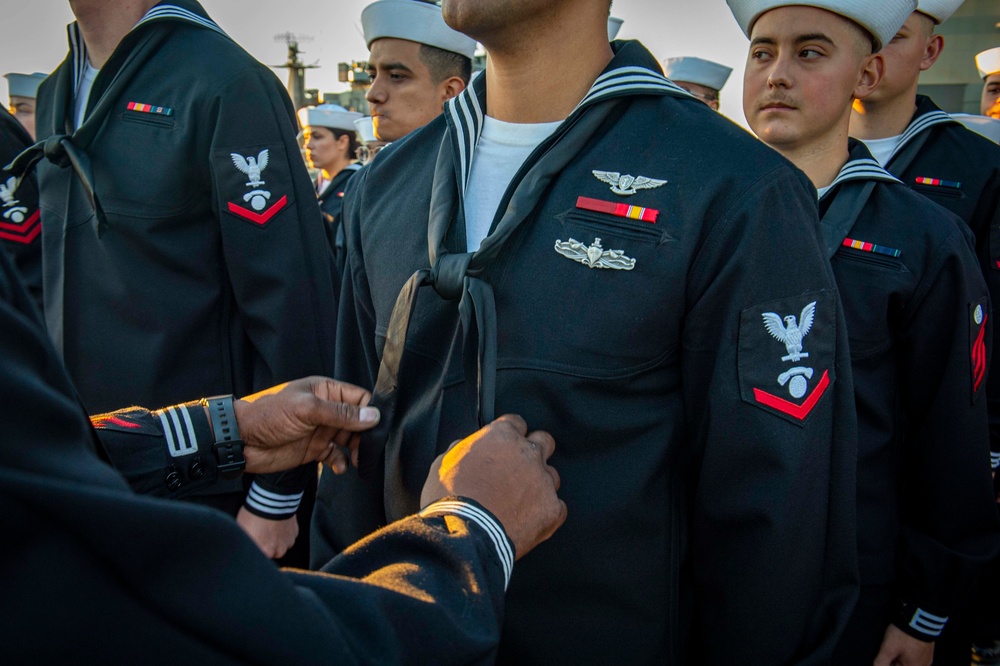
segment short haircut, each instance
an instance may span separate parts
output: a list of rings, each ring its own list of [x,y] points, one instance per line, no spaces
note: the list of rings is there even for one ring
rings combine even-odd
[[[347,153],[348,158],[353,160],[359,146],[357,135],[354,131],[350,131],[332,128],[326,128],[331,132],[336,140],[338,140],[345,135],[349,137],[349,143]]]
[[[419,55],[421,60],[427,67],[433,80],[436,84],[454,76],[461,78],[466,85],[469,81],[472,73],[472,63],[470,59],[460,54],[424,44],[420,44]]]

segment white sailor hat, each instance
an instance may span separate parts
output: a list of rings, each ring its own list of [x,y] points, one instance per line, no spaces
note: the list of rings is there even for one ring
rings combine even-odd
[[[373,120],[371,116],[367,116],[355,119],[353,123],[362,143],[366,144],[379,141],[375,135],[373,125]]]
[[[9,73],[4,75],[8,83],[9,95],[30,98],[35,98],[37,93],[37,88],[47,75],[43,73],[36,72],[31,74]]]
[[[453,52],[472,59],[476,48],[476,40],[450,28],[444,21],[441,8],[434,4],[417,0],[378,0],[362,10],[361,19],[363,32],[366,43],[369,48],[376,39],[391,38],[407,40]]]
[[[664,75],[674,81],[681,81],[693,83],[719,91],[726,83],[732,72],[732,68],[707,60],[696,57],[671,57],[663,61]]]
[[[933,19],[937,25],[944,22],[963,4],[964,0],[919,0],[917,10],[918,11],[927,15]]]
[[[609,16],[607,25],[608,29],[608,37],[609,41],[613,41],[616,37],[622,25],[624,20],[620,18]]]
[[[362,113],[352,112],[338,105],[330,104],[323,104],[315,107],[306,107],[299,110],[298,115],[300,123],[303,127],[321,127],[352,132],[355,131],[354,121],[362,117]]]
[[[1000,47],[995,47],[984,51],[976,55],[975,59],[977,67],[982,78],[985,78],[993,74],[1000,73]]]
[[[775,8],[789,6],[805,6],[821,8],[849,19],[866,29],[875,38],[877,51],[892,38],[917,6],[917,0],[726,0],[742,30],[749,38],[754,24],[761,15]]]

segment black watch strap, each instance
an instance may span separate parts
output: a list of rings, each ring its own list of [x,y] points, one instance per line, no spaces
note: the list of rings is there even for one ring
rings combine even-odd
[[[225,479],[231,479],[240,476],[244,471],[246,464],[243,448],[244,444],[240,436],[236,421],[232,395],[224,395],[203,399],[208,409],[215,440],[213,447],[218,466],[220,476]]]

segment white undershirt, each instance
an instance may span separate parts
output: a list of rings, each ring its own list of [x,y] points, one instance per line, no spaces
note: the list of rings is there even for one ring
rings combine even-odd
[[[74,116],[75,124],[75,128],[79,128],[83,124],[89,99],[90,94],[99,69],[95,68],[88,61],[75,101]]]
[[[817,196],[818,200],[823,198],[822,197],[832,188],[832,185],[824,187],[818,188],[817,192]]]
[[[486,116],[480,138],[475,151],[469,180],[465,194],[464,210],[466,219],[467,249],[470,253],[476,251],[487,236],[500,202],[512,179],[533,150],[556,130],[561,122],[530,124],[517,124],[502,121]]]
[[[880,139],[862,140],[876,161],[883,167],[901,142],[902,135]]]

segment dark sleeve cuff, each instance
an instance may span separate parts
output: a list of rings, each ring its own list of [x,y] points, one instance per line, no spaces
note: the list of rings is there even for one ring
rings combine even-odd
[[[459,497],[452,497],[439,500],[427,506],[418,515],[425,518],[446,515],[455,515],[468,520],[476,524],[486,533],[494,547],[504,572],[504,589],[506,589],[512,574],[515,555],[514,547],[498,519],[480,504],[471,499]]]
[[[212,447],[213,438],[207,415],[199,402],[191,402],[154,411],[134,407],[91,417],[92,423],[113,466],[126,478],[137,493],[170,498],[242,490],[241,479],[221,480]]]
[[[932,642],[939,638],[945,627],[949,618],[941,612],[937,612],[920,607],[916,604],[904,601],[900,601],[897,605],[897,610],[893,624],[910,636],[926,642]]]
[[[252,483],[245,500],[246,509],[259,517],[272,520],[283,520],[295,516],[303,497],[304,492],[289,493],[269,488],[269,484],[258,478]]]

